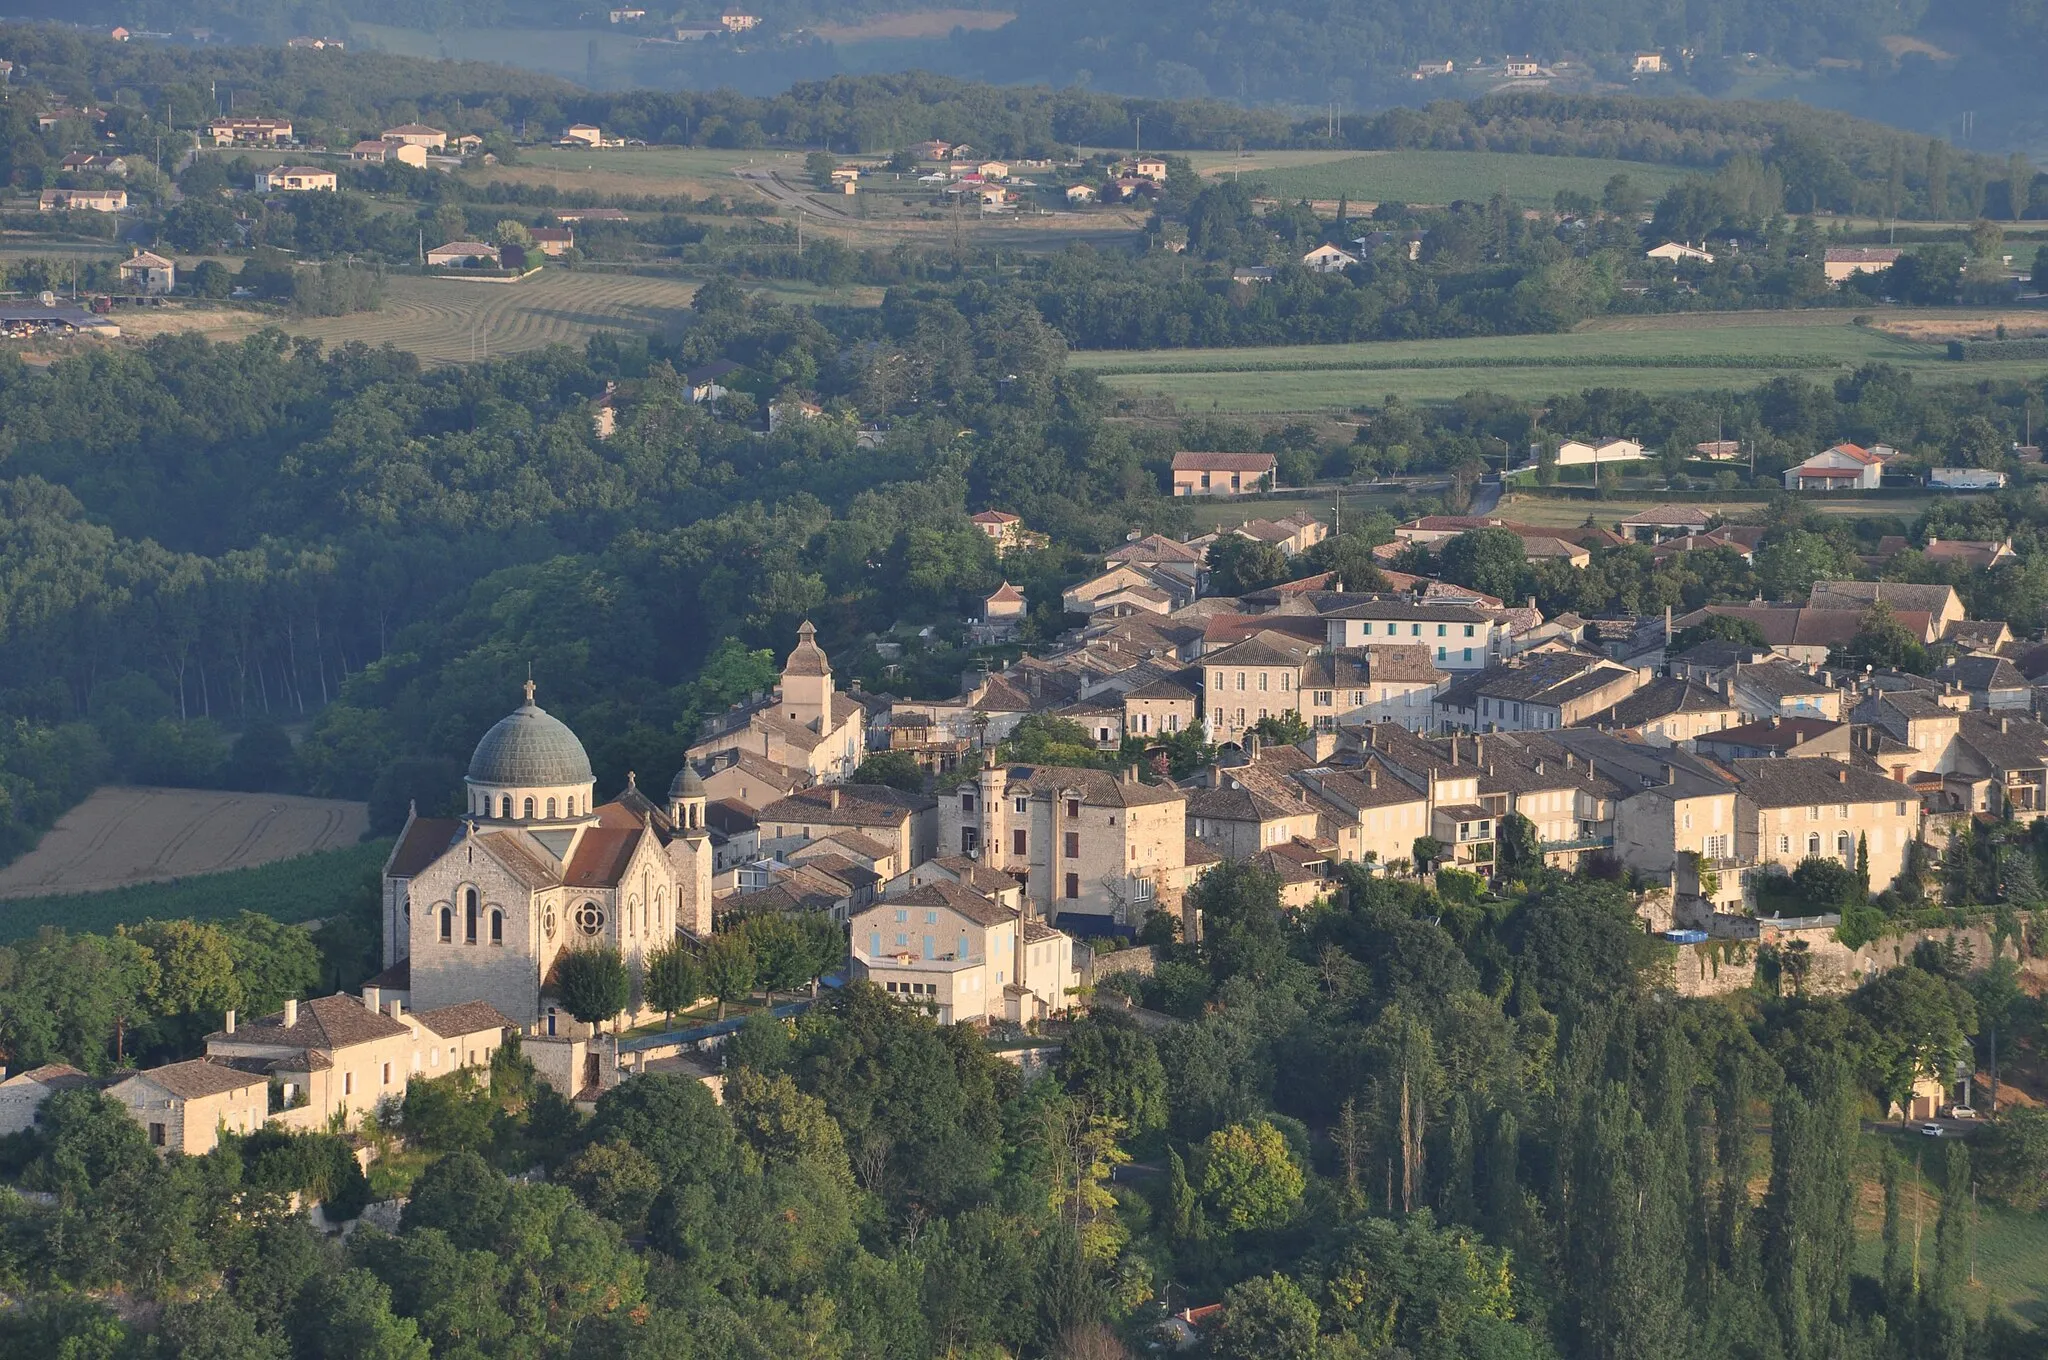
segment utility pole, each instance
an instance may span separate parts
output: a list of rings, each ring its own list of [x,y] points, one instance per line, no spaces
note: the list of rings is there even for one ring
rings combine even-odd
[[[1134,157],[1142,152],[1142,114],[1136,116],[1136,130],[1134,140]]]

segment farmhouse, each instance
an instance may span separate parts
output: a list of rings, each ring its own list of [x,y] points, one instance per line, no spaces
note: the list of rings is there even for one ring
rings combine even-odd
[[[430,266],[467,268],[498,267],[502,261],[498,247],[487,243],[471,241],[451,241],[426,252],[426,263]]]
[[[1065,200],[1071,204],[1078,204],[1092,202],[1097,198],[1097,192],[1094,187],[1086,184],[1075,184],[1067,188],[1064,192]]]
[[[129,259],[119,263],[118,270],[122,282],[136,293],[147,296],[158,296],[167,294],[174,290],[176,279],[176,267],[173,261],[150,252],[137,251]]]
[[[1174,455],[1172,469],[1174,496],[1230,496],[1271,488],[1277,467],[1275,455],[1261,453],[1179,452]]]
[[[1302,258],[1302,264],[1312,272],[1321,273],[1338,273],[1359,263],[1358,258],[1334,245],[1325,243],[1306,253]]]
[[[351,160],[373,164],[392,162],[424,167],[426,163],[426,149],[410,142],[360,141],[351,147],[349,154]]]
[[[1611,439],[1592,444],[1570,439],[1559,446],[1556,461],[1558,467],[1581,466],[1593,466],[1624,461],[1640,460],[1647,456],[1641,443],[1628,439]]]
[[[334,171],[308,166],[278,166],[264,173],[264,187],[271,191],[337,191],[338,177]]]
[[[602,129],[595,125],[578,123],[569,125],[564,131],[560,140],[563,145],[579,145],[589,147],[601,147],[604,143]]]
[[[207,125],[206,132],[215,146],[248,145],[274,145],[291,141],[293,136],[293,125],[289,120],[269,118],[227,118],[217,120]]]
[[[544,256],[557,257],[567,254],[575,245],[573,229],[565,228],[531,228],[529,232],[534,245]]]
[[[67,189],[57,188],[42,190],[39,202],[40,212],[69,211],[93,211],[107,213],[119,213],[128,208],[128,195],[125,189]]]

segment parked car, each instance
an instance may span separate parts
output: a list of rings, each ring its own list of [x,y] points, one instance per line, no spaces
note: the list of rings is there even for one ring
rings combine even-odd
[[[1971,1106],[1957,1105],[1949,1108],[1946,1113],[1946,1117],[1957,1120],[1972,1120],[1977,1118],[1977,1113]]]
[[[1931,1122],[1922,1124],[1919,1130],[1922,1135],[1937,1138],[1945,1136],[1945,1130],[1940,1124]]]

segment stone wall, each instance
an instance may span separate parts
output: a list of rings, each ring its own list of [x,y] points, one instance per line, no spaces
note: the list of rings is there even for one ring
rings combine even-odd
[[[1853,951],[1833,938],[1832,928],[1783,932],[1778,948],[1791,939],[1805,942],[1810,963],[1806,987],[1811,994],[1839,994],[1853,989],[1868,977],[1905,963],[1922,940],[1953,941],[1968,948],[1980,968],[1995,958],[1989,923],[1966,927],[1924,929],[1882,938]],[[1694,997],[1723,995],[1749,988],[1755,981],[1761,945],[1755,940],[1716,939],[1678,947],[1672,984],[1680,995]],[[2016,953],[2013,944],[2007,941],[2006,952]]]

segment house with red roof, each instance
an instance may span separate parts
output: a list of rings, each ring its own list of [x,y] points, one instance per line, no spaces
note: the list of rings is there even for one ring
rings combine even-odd
[[[1883,458],[1874,451],[1847,442],[1836,445],[1787,470],[1784,475],[1786,489],[1796,491],[1838,491],[1876,489],[1881,485]]]
[[[1261,453],[1202,452],[1177,452],[1172,461],[1173,496],[1233,496],[1272,488],[1278,470],[1274,455]]]

